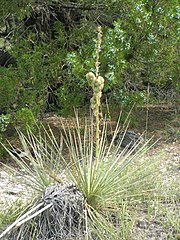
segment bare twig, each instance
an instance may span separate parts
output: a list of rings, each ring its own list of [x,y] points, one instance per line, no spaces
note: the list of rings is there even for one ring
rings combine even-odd
[[[20,226],[19,223],[20,223],[25,220],[26,217],[30,214],[35,211],[45,203],[41,203],[39,204],[33,208],[31,209],[22,216],[19,218],[8,227],[7,227],[5,231],[1,233],[0,238],[0,239],[2,238],[8,233],[15,227]]]

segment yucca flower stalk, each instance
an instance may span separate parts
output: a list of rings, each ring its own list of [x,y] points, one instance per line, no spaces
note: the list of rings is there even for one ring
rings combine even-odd
[[[88,81],[89,86],[91,86],[93,90],[93,95],[90,101],[91,101],[91,108],[95,117],[96,125],[96,161],[98,161],[99,155],[99,147],[100,125],[100,121],[102,117],[102,114],[100,114],[100,101],[102,94],[102,90],[104,86],[104,78],[100,76],[99,75],[99,68],[100,62],[99,60],[100,56],[99,56],[101,49],[101,40],[102,34],[101,27],[100,25],[97,29],[97,38],[96,57],[96,61],[95,65],[96,69],[96,73],[94,76],[94,73],[90,72],[86,74],[86,77]]]

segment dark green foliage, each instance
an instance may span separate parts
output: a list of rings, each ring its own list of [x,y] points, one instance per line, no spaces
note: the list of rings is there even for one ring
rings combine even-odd
[[[1,67],[0,70],[0,108],[0,113],[6,113],[11,106],[16,102],[16,98],[17,94],[18,86],[19,83],[17,78],[16,77],[16,72],[11,68],[6,69],[8,68]]]
[[[3,115],[5,114],[1,114],[0,117],[0,142],[1,143],[5,144],[6,142],[5,143],[4,133],[6,130],[11,120],[10,121],[10,116],[9,114]],[[7,153],[3,146],[0,143],[0,154],[0,158],[4,157]]]
[[[68,1],[13,1],[8,5],[9,1],[3,1],[1,11],[1,28],[0,35],[7,37],[11,44],[10,54],[16,59],[16,66],[0,67],[0,112],[4,113],[24,111],[23,109],[28,109],[37,116],[39,112],[50,111],[55,111],[60,114],[70,113],[73,107],[82,107],[88,104],[92,94],[84,75],[90,71],[95,72],[95,64],[96,26],[100,24],[103,30],[102,49],[100,56],[100,75],[105,76],[105,84],[102,102],[107,98],[113,104],[129,109],[134,103],[141,104],[147,101],[147,88],[150,92],[150,101],[165,100],[169,102],[177,101],[177,95],[180,90],[178,75],[178,24],[179,12],[178,1],[165,1],[151,2],[143,0],[135,1],[100,1],[96,4],[90,0],[74,2]],[[10,13],[7,17],[7,8]]]

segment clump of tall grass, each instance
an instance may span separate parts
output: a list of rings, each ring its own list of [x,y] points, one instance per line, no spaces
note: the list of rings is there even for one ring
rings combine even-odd
[[[125,222],[138,202],[142,199],[144,199],[155,192],[155,188],[153,179],[157,177],[156,170],[157,161],[152,161],[144,156],[149,147],[148,141],[141,146],[139,140],[131,149],[127,148],[121,149],[122,138],[117,144],[114,144],[121,126],[118,122],[110,143],[107,143],[108,133],[106,120],[101,120],[100,107],[100,100],[104,83],[104,79],[99,74],[99,57],[101,38],[101,29],[98,27],[97,55],[96,66],[96,74],[90,73],[86,75],[89,84],[93,89],[93,96],[91,100],[91,106],[93,113],[90,119],[90,123],[85,120],[83,132],[77,114],[75,127],[72,131],[67,124],[62,122],[62,141],[64,146],[59,144],[51,130],[40,130],[39,134],[35,134],[29,129],[27,135],[19,131],[19,137],[22,147],[21,151],[16,151],[16,149],[6,149],[19,166],[24,171],[24,182],[37,191],[37,199],[25,214],[18,219],[3,232],[0,237],[8,236],[8,239],[22,239],[25,235],[27,240],[38,239],[119,239],[123,230],[123,226],[129,226]],[[63,146],[67,149],[66,150],[66,155],[63,154]]]

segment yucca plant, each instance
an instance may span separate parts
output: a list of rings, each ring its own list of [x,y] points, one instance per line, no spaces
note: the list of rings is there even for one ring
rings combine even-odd
[[[99,110],[104,80],[99,74],[99,57],[101,37],[101,29],[98,28],[97,54],[96,67],[96,75],[89,73],[86,76],[90,86],[93,88],[93,96],[91,100],[92,116],[86,120],[82,128],[77,112],[73,131],[66,123],[62,122],[62,130],[61,141],[63,145],[59,144],[53,132],[43,127],[39,130],[39,134],[34,134],[29,128],[27,135],[18,131],[20,141],[22,146],[22,150],[10,149],[6,149],[23,171],[24,182],[36,190],[36,199],[25,215],[19,218],[0,235],[0,239],[7,235],[9,239],[25,239],[29,240],[36,239],[119,239],[124,225],[123,219],[128,218],[128,216],[135,207],[138,201],[147,197],[155,191],[153,178],[155,178],[157,161],[152,161],[146,158],[145,154],[149,147],[150,140],[142,145],[139,140],[130,148],[121,148],[123,137],[115,142],[121,126],[118,121],[110,142],[108,142],[108,125],[106,119],[103,120]],[[121,213],[123,209],[127,209],[125,218],[122,218]]]
[[[83,235],[91,236],[92,232],[101,238],[105,231],[108,239],[111,234],[113,237],[117,230],[113,224],[113,218],[119,216],[115,213],[121,211],[124,206],[131,212],[139,200],[148,197],[154,190],[154,180],[156,173],[155,169],[158,162],[147,159],[145,154],[149,147],[149,141],[141,146],[140,142],[135,145],[132,149],[124,148],[122,151],[121,146],[122,138],[117,145],[113,144],[119,129],[119,124],[117,124],[111,143],[107,143],[107,125],[105,119],[102,126],[99,147],[99,151],[98,160],[96,159],[95,136],[94,132],[96,127],[91,117],[91,122],[86,121],[83,128],[83,132],[77,115],[76,120],[76,128],[72,129],[62,122],[62,131],[63,139],[66,150],[66,159],[63,155],[63,148],[58,143],[52,132],[45,129],[40,131],[38,137],[29,128],[27,136],[18,131],[22,147],[19,151],[6,149],[22,170],[22,175],[25,183],[36,191],[36,200],[30,209],[30,213],[16,222],[15,227],[19,228],[24,221],[22,235],[28,234],[32,240],[32,236],[28,233],[33,231],[38,235],[38,228],[42,222],[42,215],[47,228],[50,215],[46,209],[51,207],[51,218],[58,219],[55,213],[58,208],[56,204],[60,205],[60,202],[65,202],[64,197],[68,195],[67,205],[71,202],[71,207],[79,195],[81,207],[77,207],[77,211],[83,213],[79,219],[81,219],[81,227],[78,231],[82,230]],[[59,220],[54,232],[54,237],[58,231]],[[30,215],[30,224],[25,222]],[[59,214],[60,217],[66,221],[66,218]],[[65,239],[65,235],[62,235],[62,239]]]
[[[122,138],[117,145],[113,144],[119,129],[119,122],[117,125],[111,142],[107,144],[107,125],[105,119],[102,126],[99,147],[98,159],[96,159],[95,137],[95,133],[96,126],[93,122],[93,118],[85,123],[82,130],[78,116],[76,116],[76,127],[72,130],[67,125],[62,122],[62,136],[66,150],[66,159],[63,155],[63,148],[59,145],[57,140],[52,131],[43,130],[39,131],[39,136],[35,135],[29,128],[27,136],[18,131],[22,149],[17,150],[13,149],[6,149],[22,170],[22,176],[26,184],[35,190],[36,200],[30,209],[30,213],[16,222],[15,226],[19,233],[19,228],[22,224],[21,232],[24,236],[29,235],[31,240],[33,237],[28,233],[34,231],[35,237],[39,236],[38,228],[43,223],[40,221],[46,222],[46,229],[52,227],[49,218],[54,216],[53,225],[55,220],[57,220],[57,225],[53,231],[56,237],[60,223],[57,219],[58,207],[63,201],[71,205],[74,210],[75,199],[80,197],[77,203],[76,209],[79,213],[80,225],[80,229],[76,229],[80,235],[92,236],[93,233],[100,238],[106,231],[107,240],[111,234],[113,237],[117,230],[113,224],[113,220],[114,216],[119,217],[116,213],[126,206],[126,208],[133,209],[138,201],[147,197],[154,191],[154,183],[153,179],[156,173],[155,169],[158,162],[147,159],[145,154],[149,147],[149,141],[142,145],[139,141],[132,149],[124,148],[122,151],[121,146]],[[67,213],[68,209],[64,208],[64,210],[71,220],[74,216],[69,216],[73,211]],[[58,239],[65,239],[66,234],[68,236],[67,232]],[[67,217],[58,216],[65,222]],[[46,210],[51,208],[51,214]],[[25,222],[29,220],[31,224]],[[17,237],[13,230],[13,235]]]

